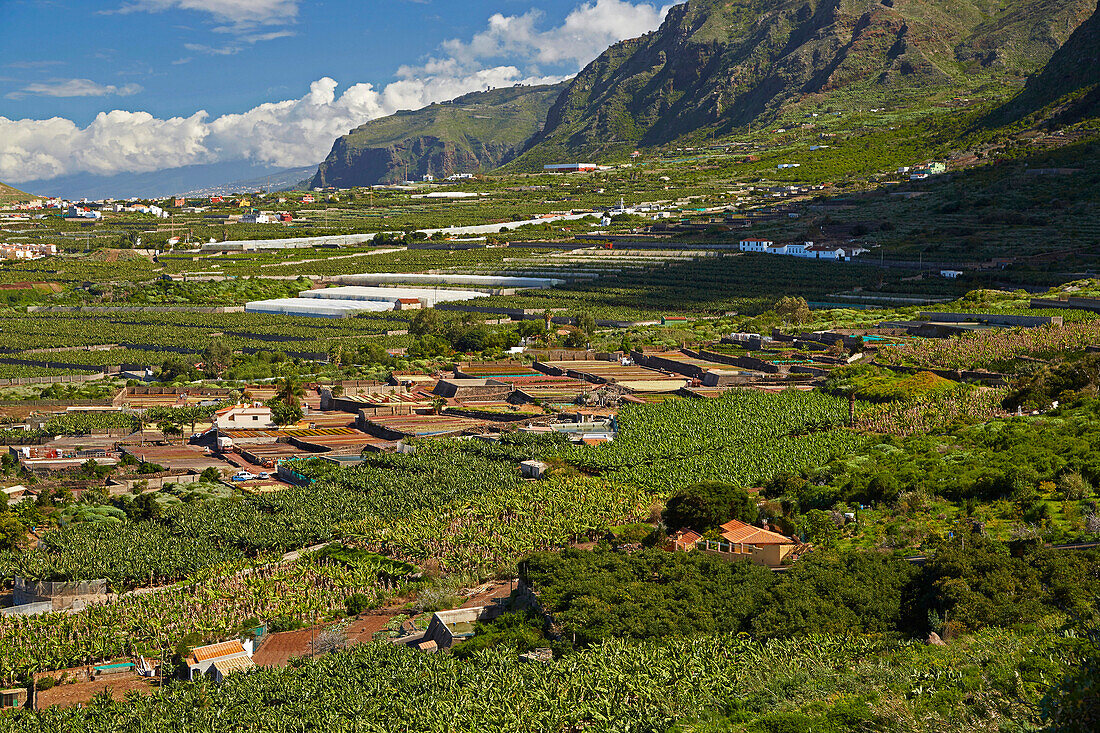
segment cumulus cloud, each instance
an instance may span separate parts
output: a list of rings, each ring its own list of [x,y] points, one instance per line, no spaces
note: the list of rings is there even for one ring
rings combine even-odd
[[[31,95],[68,98],[75,97],[130,96],[141,92],[144,88],[137,84],[128,84],[121,86],[101,84],[88,79],[76,78],[72,79],[53,79],[47,82],[31,83],[17,91],[9,93],[5,96],[12,99],[18,99]]]
[[[243,160],[283,167],[311,166],[327,154],[334,139],[360,124],[402,109],[415,109],[477,90],[524,84],[550,83],[568,77],[612,43],[656,29],[667,10],[648,3],[632,4],[623,0],[598,0],[579,5],[560,26],[541,30],[542,15],[535,11],[516,16],[493,15],[484,30],[468,41],[445,42],[440,55],[398,70],[397,80],[381,88],[358,82],[338,94],[338,82],[328,77],[316,80],[301,98],[262,104],[245,112],[214,117],[201,110],[188,117],[158,119],[147,113],[116,110],[100,114],[85,128],[65,119],[15,120],[0,117],[0,180],[14,183],[82,172],[105,175],[123,172],[148,172],[188,165]],[[144,0],[125,7],[148,9],[183,7],[207,10],[230,22],[238,22],[246,6],[258,10],[297,12],[296,0]],[[207,48],[187,47],[194,53],[210,53]]]
[[[468,41],[452,40],[443,43],[443,48],[454,60],[469,64],[480,60],[504,57],[518,57],[527,61],[550,65],[568,64],[578,67],[590,61],[615,42],[639,36],[657,28],[671,6],[658,7],[648,3],[633,4],[624,0],[597,0],[579,5],[567,17],[562,25],[546,30],[538,28],[544,16],[542,11],[533,9],[524,14],[507,16],[498,13],[490,17],[487,28]]]
[[[17,120],[0,117],[0,180],[14,183],[82,172],[104,175],[126,172],[147,172],[189,165],[239,160],[248,160],[283,167],[307,166],[318,162],[328,151],[334,139],[361,123],[404,109],[414,109],[474,90],[542,80],[523,78],[515,67],[496,67],[462,77],[399,80],[378,91],[370,84],[358,83],[337,94],[338,82],[326,77],[312,83],[307,94],[298,99],[263,104],[243,113],[212,117],[204,110],[187,117],[159,119],[145,112],[112,111],[101,113],[84,128],[67,119]]]

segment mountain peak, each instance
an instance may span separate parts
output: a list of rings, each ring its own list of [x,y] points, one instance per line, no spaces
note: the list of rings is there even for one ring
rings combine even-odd
[[[365,123],[338,139],[310,183],[311,187],[370,185],[404,180],[407,170],[409,178],[445,177],[455,173],[473,173],[494,168],[510,159],[540,128],[547,111],[565,85],[517,86],[467,94],[448,102],[433,104],[416,111],[404,111]]]

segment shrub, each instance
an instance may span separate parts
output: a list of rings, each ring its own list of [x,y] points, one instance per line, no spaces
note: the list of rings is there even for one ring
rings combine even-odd
[[[361,613],[369,608],[371,604],[371,599],[362,593],[357,593],[350,596],[345,599],[345,608],[349,616],[357,616]]]
[[[732,519],[736,519],[749,523],[755,522],[758,517],[758,510],[754,499],[744,490],[729,484],[717,482],[701,482],[684,488],[669,499],[663,517],[666,525],[673,529],[690,528],[700,532],[707,532]]]

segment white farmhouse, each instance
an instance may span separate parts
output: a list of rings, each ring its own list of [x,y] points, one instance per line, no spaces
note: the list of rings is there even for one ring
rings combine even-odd
[[[740,241],[740,251],[745,252],[767,252],[769,247],[770,247],[774,244],[772,241],[763,239],[746,239]]]
[[[276,427],[273,418],[271,408],[258,403],[250,405],[238,405],[222,409],[215,413],[214,426],[219,430],[227,430],[272,429]]]

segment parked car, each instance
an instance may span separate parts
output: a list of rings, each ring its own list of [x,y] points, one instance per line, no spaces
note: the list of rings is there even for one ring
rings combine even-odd
[[[241,482],[246,481],[253,480],[257,478],[257,476],[248,471],[240,471],[231,477],[231,480]]]
[[[271,476],[269,472],[265,471],[260,471],[256,476],[256,478],[263,480],[269,479]]]

